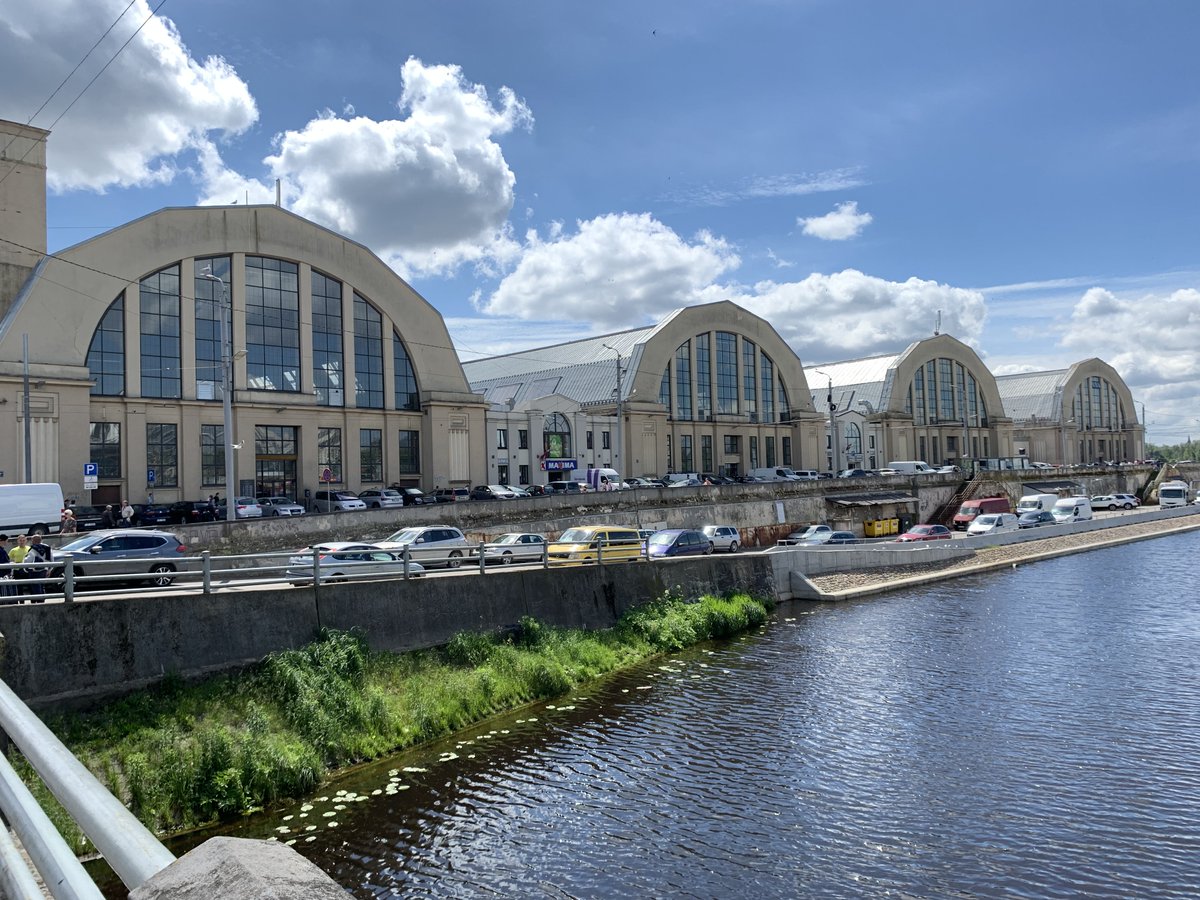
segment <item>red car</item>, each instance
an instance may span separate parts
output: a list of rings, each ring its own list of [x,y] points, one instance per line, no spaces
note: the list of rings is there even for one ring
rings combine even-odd
[[[926,541],[931,540],[952,539],[952,534],[945,526],[934,524],[923,524],[914,526],[895,539],[900,542]]]

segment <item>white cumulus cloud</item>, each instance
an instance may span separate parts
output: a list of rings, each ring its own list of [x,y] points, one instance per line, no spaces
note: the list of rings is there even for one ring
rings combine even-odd
[[[798,225],[802,226],[803,234],[825,240],[847,240],[858,236],[867,225],[871,224],[873,217],[868,213],[858,213],[857,201],[849,201],[838,205],[836,209],[823,216],[796,219]]]
[[[329,112],[277,137],[277,152],[265,160],[274,175],[285,182],[292,210],[364,243],[402,270],[423,273],[446,273],[467,262],[505,263],[517,249],[508,231],[516,178],[494,138],[533,123],[531,111],[509,88],[501,87],[494,102],[483,86],[469,82],[457,65],[427,65],[411,57],[401,69],[402,90],[398,105],[403,117],[380,121],[361,116],[340,117]],[[228,202],[209,190],[213,202]]]
[[[578,224],[576,232],[568,234],[560,227],[553,228],[546,240],[531,232],[519,262],[480,308],[484,314],[530,320],[557,319],[590,322],[595,328],[612,330],[643,325],[678,307],[700,302],[717,277],[741,264],[731,245],[705,231],[688,241],[648,214],[607,214]]]
[[[177,155],[209,144],[211,131],[233,136],[246,130],[258,120],[258,110],[247,86],[221,58],[193,59],[171,20],[154,15],[145,0],[135,0],[113,29],[31,124],[48,128],[55,122],[47,147],[49,187],[57,191],[165,184],[177,175]],[[5,86],[0,105],[0,116],[26,123],[128,5],[125,0],[5,0],[0,28],[0,79]],[[149,16],[149,20],[73,106],[66,108]]]
[[[732,299],[769,321],[805,362],[844,359],[898,352],[915,340],[933,335],[940,310],[942,332],[978,347],[986,313],[984,296],[979,292],[915,278],[896,283],[849,269],[828,275],[815,273],[800,281],[784,283],[762,282]]]

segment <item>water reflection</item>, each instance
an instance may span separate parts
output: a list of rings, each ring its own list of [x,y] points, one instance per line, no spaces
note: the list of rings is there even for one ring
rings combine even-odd
[[[288,840],[357,896],[470,897],[481,895],[767,897],[960,896],[1195,897],[1200,880],[1200,673],[1200,623],[1190,569],[1200,535],[1190,534],[1084,554],[844,605],[785,606],[767,628],[732,642],[690,651],[604,681],[568,698],[520,711],[440,744],[353,772],[303,804],[251,821],[239,833]]]

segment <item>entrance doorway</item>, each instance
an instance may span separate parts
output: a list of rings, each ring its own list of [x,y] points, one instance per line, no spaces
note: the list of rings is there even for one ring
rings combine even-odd
[[[256,496],[285,496],[295,500],[297,486],[298,442],[297,438],[298,428],[293,426],[266,426],[256,425],[255,430],[255,480]]]

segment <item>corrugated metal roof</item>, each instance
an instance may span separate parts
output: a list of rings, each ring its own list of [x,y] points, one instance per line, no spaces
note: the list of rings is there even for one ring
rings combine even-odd
[[[835,387],[861,385],[877,382],[882,383],[888,370],[896,361],[897,354],[888,355],[808,366],[804,367],[805,376],[811,387],[815,388],[819,385],[827,384],[830,378]]]
[[[1060,422],[1062,418],[1059,406],[1061,401],[1061,390],[1066,381],[1068,369],[1054,370],[998,376],[995,381],[1004,406],[1004,414],[1013,419],[1015,424],[1028,423],[1038,418],[1053,422]]]
[[[569,366],[593,363],[606,363],[615,374],[616,357],[613,351],[603,345],[608,344],[618,352],[623,361],[629,357],[636,346],[645,341],[658,326],[591,337],[556,345],[541,347],[500,356],[462,362],[468,379],[477,390],[479,385],[502,378],[522,378],[537,373]]]
[[[831,495],[826,498],[827,502],[842,506],[870,506],[888,503],[918,503],[918,498],[900,491],[878,491],[860,493]]]

